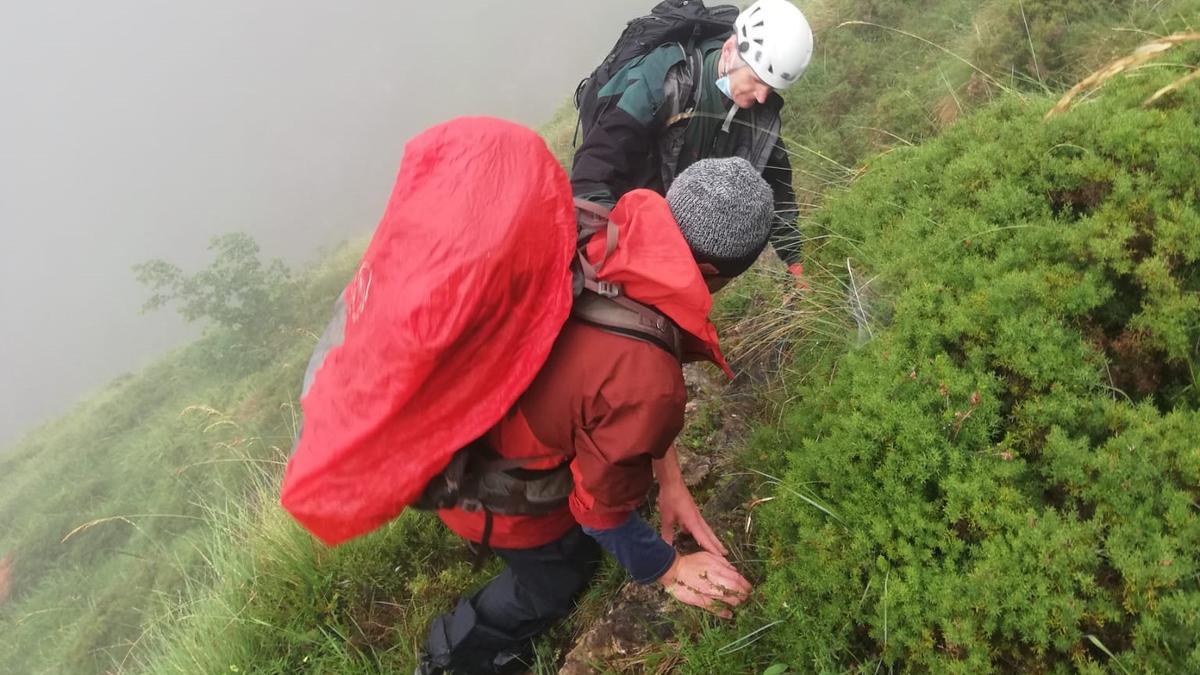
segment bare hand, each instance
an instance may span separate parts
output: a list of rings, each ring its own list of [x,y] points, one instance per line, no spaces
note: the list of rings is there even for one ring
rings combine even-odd
[[[683,480],[676,449],[672,445],[662,459],[654,461],[654,471],[660,487],[658,501],[661,523],[661,533],[664,540],[670,544],[674,543],[676,528],[692,535],[700,547],[704,550],[722,557],[728,555],[728,551],[715,534],[711,527],[707,524]]]
[[[670,594],[683,603],[702,608],[722,618],[732,618],[731,607],[735,607],[747,599],[753,587],[725,558],[705,551],[677,557],[675,563],[659,580]]]
[[[686,487],[681,484],[677,487],[660,486],[658,504],[661,521],[661,533],[665,542],[673,544],[676,528],[691,535],[702,549],[722,557],[728,555],[728,551],[705,520]]]

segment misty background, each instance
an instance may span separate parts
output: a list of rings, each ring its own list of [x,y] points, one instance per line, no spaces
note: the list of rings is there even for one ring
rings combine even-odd
[[[199,326],[188,326],[171,310],[139,315],[147,291],[136,283],[130,266],[151,258],[164,258],[189,272],[208,265],[212,235],[245,230],[259,242],[264,258],[281,257],[294,267],[314,260],[319,251],[372,231],[389,195],[405,140],[431,124],[461,114],[491,114],[535,126],[543,124],[615,41],[626,20],[647,12],[656,0],[461,0],[457,2],[269,0],[188,2],[50,0],[42,3],[5,3],[0,11],[0,404],[0,454],[33,427],[61,413],[112,378],[149,363],[164,350],[198,336]]]

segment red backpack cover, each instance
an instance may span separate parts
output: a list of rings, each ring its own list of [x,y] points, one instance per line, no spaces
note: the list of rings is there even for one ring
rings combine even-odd
[[[304,428],[282,480],[281,503],[302,525],[327,544],[334,545],[374,529],[399,515],[460,449],[492,427],[526,389],[547,358],[573,303],[569,265],[575,249],[575,217],[568,177],[539,136],[523,126],[493,118],[460,118],[431,128],[409,141],[391,198],[356,275],[344,291],[345,323],[342,340],[326,353],[303,399]]]

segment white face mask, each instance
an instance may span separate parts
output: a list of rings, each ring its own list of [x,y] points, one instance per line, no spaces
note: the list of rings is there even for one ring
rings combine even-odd
[[[724,75],[715,81],[715,86],[728,98],[732,101],[732,97],[728,75]]]
[[[730,68],[725,59],[725,55],[723,53],[719,60],[717,68],[718,73],[724,73],[715,81],[715,85],[727,99],[733,100],[730,83],[729,73],[738,68]]]

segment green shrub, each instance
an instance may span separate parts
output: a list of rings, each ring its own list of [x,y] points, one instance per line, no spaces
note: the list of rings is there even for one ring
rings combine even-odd
[[[1180,71],[1163,68],[1107,86],[1096,99],[1048,122],[1040,121],[1051,102],[1008,100],[962,122],[926,146],[895,151],[874,164],[862,180],[815,215],[812,227],[830,241],[818,254],[831,270],[848,257],[869,271],[888,306],[871,342],[847,354],[827,379],[813,378],[773,432],[759,437],[759,453],[786,453],[775,500],[757,509],[765,575],[754,610],[742,614],[735,628],[714,629],[688,648],[694,672],[745,672],[784,662],[799,670],[876,672],[881,666],[916,672],[1198,672],[1200,663],[1200,406],[1195,377],[1200,360],[1200,198],[1194,171],[1200,152],[1200,86],[1181,90],[1162,108],[1144,108],[1141,102]],[[737,638],[767,626],[749,647]]]
[[[1200,0],[1107,0],[1099,3],[1086,0],[938,0],[916,3],[899,0],[800,0],[796,2],[812,20],[815,34],[814,62],[795,86],[785,91],[784,131],[793,152],[792,163],[803,202],[812,202],[831,185],[842,185],[848,177],[841,167],[856,167],[881,151],[930,138],[1007,90],[1038,93],[1069,87],[1104,64],[1156,36],[1195,29]]]

